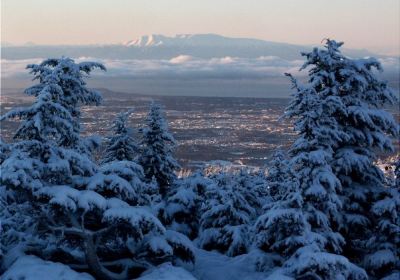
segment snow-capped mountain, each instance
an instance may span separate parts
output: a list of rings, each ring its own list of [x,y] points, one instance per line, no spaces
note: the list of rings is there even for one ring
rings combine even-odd
[[[23,59],[52,56],[91,57],[110,59],[169,59],[182,55],[186,55],[206,59],[220,57],[256,58],[266,56],[273,56],[289,60],[294,60],[301,59],[300,53],[304,51],[310,50],[311,46],[306,46],[267,41],[258,39],[244,38],[235,38],[227,37],[215,34],[182,34],[171,37],[157,34],[159,35],[145,35],[125,43],[106,45],[66,46],[18,46],[2,47],[2,59]],[[377,56],[365,50],[353,50],[345,49],[344,53],[349,56],[357,57],[372,56]]]
[[[258,39],[240,38],[235,38],[227,37],[215,34],[179,34],[172,37],[167,36],[158,34],[152,34],[150,35],[143,35],[136,39],[124,43],[125,46],[132,47],[143,47],[166,46],[166,47],[173,46],[223,46],[227,47],[238,46],[246,46],[250,47],[255,46],[278,45],[288,45],[290,44],[270,42]]]
[[[132,47],[130,46],[139,47],[146,47],[163,45],[166,40],[166,39],[170,39],[168,37],[161,35],[144,35],[137,39],[126,42],[124,45],[127,46]]]
[[[194,40],[195,39],[200,36],[200,37],[203,35],[181,34],[177,35],[173,37],[170,37],[158,34],[153,34],[149,35],[145,35],[141,36],[138,38],[124,43],[125,46],[134,47],[143,47],[164,46],[168,46],[182,44],[187,44]],[[211,36],[213,35],[208,35]]]

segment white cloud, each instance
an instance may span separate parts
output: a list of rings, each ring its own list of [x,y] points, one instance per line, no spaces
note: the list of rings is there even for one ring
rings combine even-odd
[[[238,58],[235,58],[228,56],[220,58],[213,58],[209,61],[212,63],[217,64],[230,64],[236,62],[237,62]]]
[[[393,69],[399,71],[400,65],[400,58],[398,57],[383,57],[385,58],[380,58],[379,60],[382,65],[385,71],[386,67],[388,69]]]
[[[95,71],[93,76],[116,77],[122,76],[126,77],[147,78],[171,78],[200,79],[204,78],[233,79],[263,79],[267,77],[282,77],[285,72],[289,72],[299,76],[307,75],[307,71],[297,72],[303,63],[303,60],[286,60],[272,56],[253,58],[222,57],[218,58],[206,59],[198,58],[186,55],[180,55],[169,60],[163,59],[99,59],[88,57],[80,57],[75,60],[79,62],[91,60],[101,62],[107,67],[107,72]],[[25,68],[27,64],[40,62],[43,59],[37,58],[36,59],[14,60],[1,59],[1,73],[2,77],[29,77],[29,73]],[[380,59],[384,69],[388,73],[399,70],[399,62],[398,58],[388,58]]]
[[[192,56],[186,55],[180,55],[178,56],[173,58],[169,60],[171,62],[169,63],[176,64],[181,64],[189,61],[192,60]]]
[[[24,77],[29,75],[29,70],[25,69],[28,64],[35,64],[39,63],[44,59],[38,58],[34,59],[10,60],[5,59],[1,59],[1,77],[5,78],[12,77]]]

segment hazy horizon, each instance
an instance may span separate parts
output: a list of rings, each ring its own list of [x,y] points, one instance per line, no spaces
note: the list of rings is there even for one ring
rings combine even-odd
[[[325,37],[345,42],[342,50],[344,55],[356,58],[375,56],[381,63],[384,70],[383,76],[397,91],[399,87],[400,24],[399,19],[400,0],[377,1],[373,0],[330,1],[326,0],[268,0],[264,1],[250,0],[245,2],[235,0],[201,1],[156,0],[152,1],[100,0],[76,0],[64,1],[42,0],[1,0],[1,80],[3,89],[29,86],[32,77],[26,69],[26,64],[37,63],[48,57],[68,56],[79,62],[90,60],[102,63],[107,67],[107,72],[95,71],[91,80],[91,85],[115,91],[152,95],[228,96],[261,97],[289,97],[290,85],[284,73],[289,72],[302,79],[308,72],[299,70],[304,61],[300,53],[312,50],[312,46],[323,47]],[[145,38],[138,44],[133,41],[147,34],[161,34],[160,38]],[[195,36],[172,38],[177,34],[208,34]],[[26,47],[5,47],[4,42]],[[37,47],[28,47],[35,43]]]
[[[29,42],[40,45],[70,45],[113,44],[126,42],[147,34],[160,34],[171,36],[178,34],[204,34],[213,33],[236,38],[253,38],[270,41],[302,45],[318,45],[324,37],[334,38],[346,42],[347,48],[366,49],[380,54],[393,55],[400,55],[400,31],[399,17],[400,2],[395,0],[378,1],[374,0],[332,1],[325,0],[317,1],[308,0],[298,1],[289,0],[281,1],[246,1],[245,5],[240,1],[187,1],[183,3],[177,0],[167,1],[159,0],[153,1],[97,0],[99,1],[83,0],[58,1],[44,0],[31,1],[23,0],[2,0],[1,5],[1,42],[19,45]],[[329,8],[329,13],[324,12]]]

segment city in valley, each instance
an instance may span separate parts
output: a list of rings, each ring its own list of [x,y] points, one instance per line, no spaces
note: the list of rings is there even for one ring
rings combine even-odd
[[[102,137],[109,135],[113,119],[117,114],[132,109],[134,110],[128,122],[132,128],[136,128],[136,132],[142,127],[152,101],[156,101],[164,107],[169,127],[178,143],[175,155],[183,169],[193,170],[197,168],[203,168],[205,164],[224,164],[243,165],[261,167],[265,165],[277,149],[287,150],[295,138],[295,134],[291,122],[283,117],[285,109],[290,102],[290,98],[265,98],[223,97],[173,96],[153,96],[114,92],[106,89],[98,89],[103,96],[103,100],[100,106],[83,107],[83,113],[81,121],[83,126],[83,135],[97,134]],[[23,90],[10,89],[4,91],[1,97],[2,110],[7,111],[11,108],[29,104],[32,100],[23,94]],[[4,122],[2,126],[2,135],[3,139],[9,139],[11,130],[15,128],[15,122]],[[399,113],[395,106],[388,108],[399,119]],[[395,145],[396,151],[399,151],[399,146]],[[141,137],[137,132],[136,136]]]

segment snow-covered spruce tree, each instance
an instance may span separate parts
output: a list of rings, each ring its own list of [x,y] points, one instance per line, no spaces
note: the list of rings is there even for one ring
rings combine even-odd
[[[329,253],[321,249],[324,239],[320,234],[312,231],[312,226],[308,223],[306,214],[304,211],[305,202],[301,193],[299,181],[296,175],[292,175],[292,180],[286,182],[286,192],[282,194],[281,199],[274,202],[272,204],[264,215],[260,216],[255,225],[255,231],[256,235],[255,244],[263,253],[259,254],[256,260],[256,269],[263,271],[269,271],[276,270],[272,279],[287,279],[288,276],[297,279],[327,279],[332,280],[341,279],[366,280],[367,276],[363,270],[351,263],[344,257],[340,255]],[[275,268],[282,266],[279,270]]]
[[[7,211],[2,211],[0,215],[9,215],[1,219],[6,221],[3,228],[2,241],[6,240],[7,244],[6,254],[15,255],[15,250],[22,252],[27,250],[36,252],[44,252],[40,247],[50,248],[54,242],[53,236],[48,235],[48,223],[47,216],[49,205],[38,198],[38,193],[42,188],[51,185],[73,184],[74,180],[82,176],[91,176],[95,171],[95,166],[86,156],[79,153],[74,149],[80,142],[80,136],[73,124],[75,120],[70,110],[60,103],[64,95],[63,89],[59,84],[61,72],[56,70],[57,67],[43,67],[40,74],[35,77],[40,80],[40,84],[26,90],[27,94],[35,95],[36,99],[32,105],[26,108],[15,109],[2,116],[2,120],[7,119],[20,118],[22,121],[14,136],[16,142],[8,145],[9,151],[1,165],[1,175],[0,182],[3,190],[6,194],[3,201]],[[100,67],[96,64],[85,63],[83,71],[88,74],[93,67]],[[71,67],[79,67],[71,60],[67,60]],[[36,65],[31,65],[27,68],[39,67]],[[33,71],[35,75],[39,72]],[[13,222],[17,227],[12,226]]]
[[[268,202],[265,206],[266,212],[258,217],[255,223],[254,229],[255,239],[255,247],[262,251],[256,262],[256,266],[257,270],[264,271],[268,270],[277,266],[281,266],[285,260],[289,257],[299,248],[307,244],[306,236],[309,232],[310,226],[307,222],[302,210],[303,204],[303,199],[299,187],[299,183],[293,175],[292,180],[286,179],[280,184],[284,189],[280,190],[280,195],[279,199]],[[291,172],[288,168],[286,172]]]
[[[162,219],[169,229],[175,230],[187,236],[193,240],[198,236],[201,212],[201,208],[205,200],[205,195],[209,186],[213,184],[213,181],[203,176],[202,172],[195,172],[193,175],[175,180],[167,197],[165,204],[161,212]]]
[[[107,144],[99,171],[90,181],[89,188],[95,189],[104,196],[116,196],[132,205],[146,205],[150,203],[151,187],[151,183],[146,185],[145,181],[143,169],[136,161],[140,150],[139,145],[134,138],[133,129],[127,126],[128,117],[132,114],[133,110],[118,114],[112,125],[112,130],[113,134],[109,135],[107,140]],[[118,193],[113,191],[118,188]]]
[[[286,268],[297,277],[309,277],[329,279],[336,279],[339,275],[346,279],[359,279],[366,278],[365,272],[351,263],[344,257],[337,255],[342,252],[342,247],[346,242],[338,231],[338,227],[342,221],[340,213],[342,206],[338,194],[341,190],[341,184],[331,168],[330,164],[334,147],[348,136],[340,130],[334,116],[343,113],[343,106],[339,99],[333,96],[320,94],[314,84],[310,83],[304,86],[299,84],[291,75],[287,74],[293,83],[294,97],[286,111],[285,116],[294,120],[294,128],[299,137],[292,146],[289,152],[291,173],[296,176],[303,201],[302,211],[309,225],[309,231],[307,235],[307,245],[297,250],[285,264]],[[298,260],[303,258],[304,262],[300,265]]]
[[[122,179],[132,184],[136,169],[112,165],[103,172],[106,176],[111,169],[114,174],[109,186],[97,185],[98,173],[97,168],[88,155],[80,151],[79,135],[74,129],[71,113],[58,101],[62,99],[63,89],[57,84],[52,83],[58,72],[48,71],[49,79],[42,78],[42,83],[47,83],[37,95],[35,103],[26,109],[15,110],[5,115],[4,118],[19,116],[23,120],[16,134],[20,141],[12,145],[10,154],[2,164],[1,186],[11,193],[7,198],[7,209],[15,209],[21,219],[14,217],[16,221],[26,221],[23,225],[24,235],[11,227],[5,228],[7,240],[16,241],[6,244],[7,256],[17,249],[26,253],[35,254],[45,259],[62,262],[75,268],[93,273],[99,279],[127,279],[154,265],[166,261],[173,261],[178,258],[187,261],[193,261],[194,257],[190,241],[184,236],[172,231],[167,231],[147,207],[133,207],[128,203],[135,201],[136,189],[127,191],[125,182],[120,184]]]
[[[235,179],[234,174],[224,173],[220,173],[211,177],[215,184],[209,186],[206,195],[206,200],[202,209],[202,213],[200,221],[200,231],[198,240],[199,246],[207,250],[217,250],[230,256],[235,256],[241,254],[246,253],[250,244],[249,225],[257,212],[249,200],[257,202],[256,193],[249,193],[249,190],[242,187]]]
[[[133,133],[133,129],[127,126],[127,121],[133,110],[126,111],[128,112],[119,113],[113,123],[112,128],[112,135],[108,136],[107,140],[107,144],[102,161],[102,163],[106,163],[114,161],[134,161],[137,157],[140,150],[139,145],[135,139]]]
[[[138,276],[141,272],[161,263],[168,261],[174,262],[178,259],[192,263],[194,259],[192,244],[186,236],[170,230],[166,230],[153,211],[149,206],[149,199],[145,190],[147,186],[143,181],[144,176],[142,168],[136,163],[129,161],[114,161],[102,165],[92,177],[86,178],[80,182],[86,188],[81,190],[67,186],[54,186],[43,189],[40,194],[52,202],[54,214],[58,220],[51,220],[51,228],[56,236],[61,236],[60,240],[62,252],[58,252],[58,260],[68,264],[73,268],[82,269],[91,273],[100,279],[126,279]]]
[[[4,160],[8,157],[10,150],[10,145],[3,141],[4,140],[0,138],[0,164],[2,164]]]
[[[57,85],[61,88],[63,93],[57,97],[57,102],[70,112],[72,119],[71,123],[75,134],[80,134],[80,105],[98,105],[101,101],[101,94],[95,90],[86,87],[86,83],[85,78],[89,76],[90,72],[97,68],[104,71],[107,69],[101,63],[93,62],[86,62],[76,63],[73,59],[66,57],[61,58],[53,58],[45,60],[39,64],[30,64],[27,67],[34,76],[34,80],[38,80],[39,83],[25,90],[26,95],[38,96],[47,82],[44,81],[51,79],[53,83]],[[75,142],[59,143],[64,146],[68,146],[79,145],[78,149],[82,152],[90,153],[91,145],[96,144],[92,141],[79,141]]]
[[[344,218],[341,231],[346,240],[344,254],[354,261],[360,264],[367,251],[366,242],[372,234],[371,230],[377,226],[374,221],[372,209],[374,202],[384,186],[384,175],[374,162],[376,158],[376,150],[391,151],[392,147],[390,136],[398,136],[398,125],[391,114],[383,109],[384,105],[397,103],[396,97],[392,89],[376,75],[375,70],[382,71],[381,64],[374,58],[360,59],[351,59],[342,55],[339,49],[343,43],[328,39],[324,50],[315,48],[312,52],[303,54],[308,59],[302,68],[309,68],[309,82],[320,96],[335,98],[342,108],[334,116],[338,130],[345,134],[333,147],[333,156],[332,167],[343,188],[341,195],[344,212]],[[375,262],[370,259],[368,263]]]
[[[279,200],[286,191],[285,189],[287,184],[289,172],[288,162],[287,155],[283,151],[279,150],[273,154],[273,157],[268,167],[268,174],[266,179],[268,184],[268,193],[272,200],[275,201]]]
[[[200,219],[204,210],[201,206],[206,203],[209,186],[216,185],[212,178],[205,177],[202,172],[198,171],[190,176],[181,178],[176,180],[167,196],[165,207],[161,207],[161,213],[162,219],[170,228],[189,236],[190,239],[194,239],[198,236]],[[240,189],[245,200],[253,207],[255,212],[259,212],[266,196],[266,188],[265,179],[262,174],[256,173],[251,173],[247,170],[241,170],[236,174],[231,174],[232,178],[236,185],[236,189]]]
[[[173,158],[173,151],[176,145],[176,142],[172,135],[168,131],[167,123],[164,117],[164,114],[159,104],[152,102],[146,121],[146,127],[143,128],[142,133],[142,140],[141,144],[142,148],[142,152],[139,161],[143,168],[146,178],[150,181],[154,176],[159,186],[159,192],[164,198],[174,180],[176,179],[175,170],[179,168],[177,161]]]
[[[285,261],[283,267],[286,273],[298,279],[367,279],[366,272],[352,264],[344,257],[339,255],[345,240],[337,230],[341,220],[340,212],[342,205],[337,193],[341,190],[340,182],[331,169],[332,153],[337,142],[347,136],[339,130],[334,115],[341,113],[342,107],[337,98],[329,96],[320,95],[312,83],[304,86],[298,84],[292,76],[287,74],[292,80],[294,91],[294,97],[286,111],[285,116],[294,120],[294,128],[299,136],[290,149],[290,173],[293,183],[298,184],[298,188],[288,192],[281,201],[277,200],[268,212],[259,219],[256,228],[263,230],[258,238],[260,244],[267,248],[282,250]],[[292,220],[296,221],[296,230],[289,233],[295,236],[288,236],[287,230],[280,234],[282,227]],[[264,233],[269,228],[276,231]],[[286,207],[283,203],[287,203],[288,198],[290,203]],[[290,182],[287,186],[291,189]]]
[[[190,262],[194,261],[193,249],[190,240],[185,236],[176,232],[167,230],[155,216],[149,207],[134,207],[123,201],[114,197],[107,198],[92,190],[79,190],[66,186],[44,188],[41,193],[44,197],[49,198],[52,208],[58,220],[51,220],[49,226],[58,240],[56,249],[58,254],[51,259],[67,264],[73,268],[90,272],[98,279],[130,279],[137,276],[142,272],[156,265],[169,261],[174,262],[178,259]]]
[[[126,191],[127,183],[121,184],[121,180],[116,180],[120,185],[107,185],[107,192],[104,191],[103,185],[89,184],[87,190],[79,190],[66,186],[47,187],[41,191],[42,196],[48,198],[53,207],[52,209],[58,220],[51,220],[50,227],[59,240],[57,248],[59,252],[54,260],[61,261],[76,269],[84,270],[90,272],[98,279],[130,279],[137,276],[142,272],[164,262],[174,262],[178,259],[189,262],[194,262],[193,248],[191,242],[186,236],[166,229],[156,217],[148,206],[132,206],[121,198],[128,197],[127,201],[136,203],[140,198],[133,198],[135,193]]]
[[[133,206],[140,205],[148,205],[150,202],[150,198],[146,191],[148,184],[144,182],[144,175],[142,167],[133,161],[115,161],[103,164],[98,169],[97,173],[88,180],[87,189],[95,190],[98,193],[107,198],[117,198],[126,202]]]
[[[234,180],[237,185],[237,188],[240,189],[245,199],[253,208],[256,214],[252,218],[259,216],[262,212],[265,204],[269,199],[266,180],[263,168],[258,171],[253,171],[247,168],[241,168],[238,172],[234,173]]]
[[[372,206],[372,219],[374,225],[378,225],[374,229],[371,237],[368,241],[366,245],[369,252],[364,259],[364,265],[368,272],[374,277],[380,279],[387,277],[397,279],[400,274],[400,187],[399,175],[400,163],[400,158],[394,164],[394,178],[387,178],[386,187],[380,190],[376,197],[376,201]]]
[[[341,188],[340,183],[330,167],[333,149],[337,142],[347,136],[338,129],[336,121],[332,116],[342,113],[342,108],[336,97],[326,96],[320,96],[312,85],[303,86],[298,84],[296,80],[289,74],[288,74],[293,84],[294,92],[294,97],[290,104],[286,110],[285,115],[288,118],[294,119],[294,128],[299,137],[294,143],[289,151],[291,173],[295,174],[300,184],[300,188],[304,201],[304,212],[310,225],[312,231],[317,233],[322,236],[317,238],[322,250],[327,250],[328,252],[341,253],[344,242],[344,238],[336,230],[341,221],[340,213],[342,205],[337,193]]]

